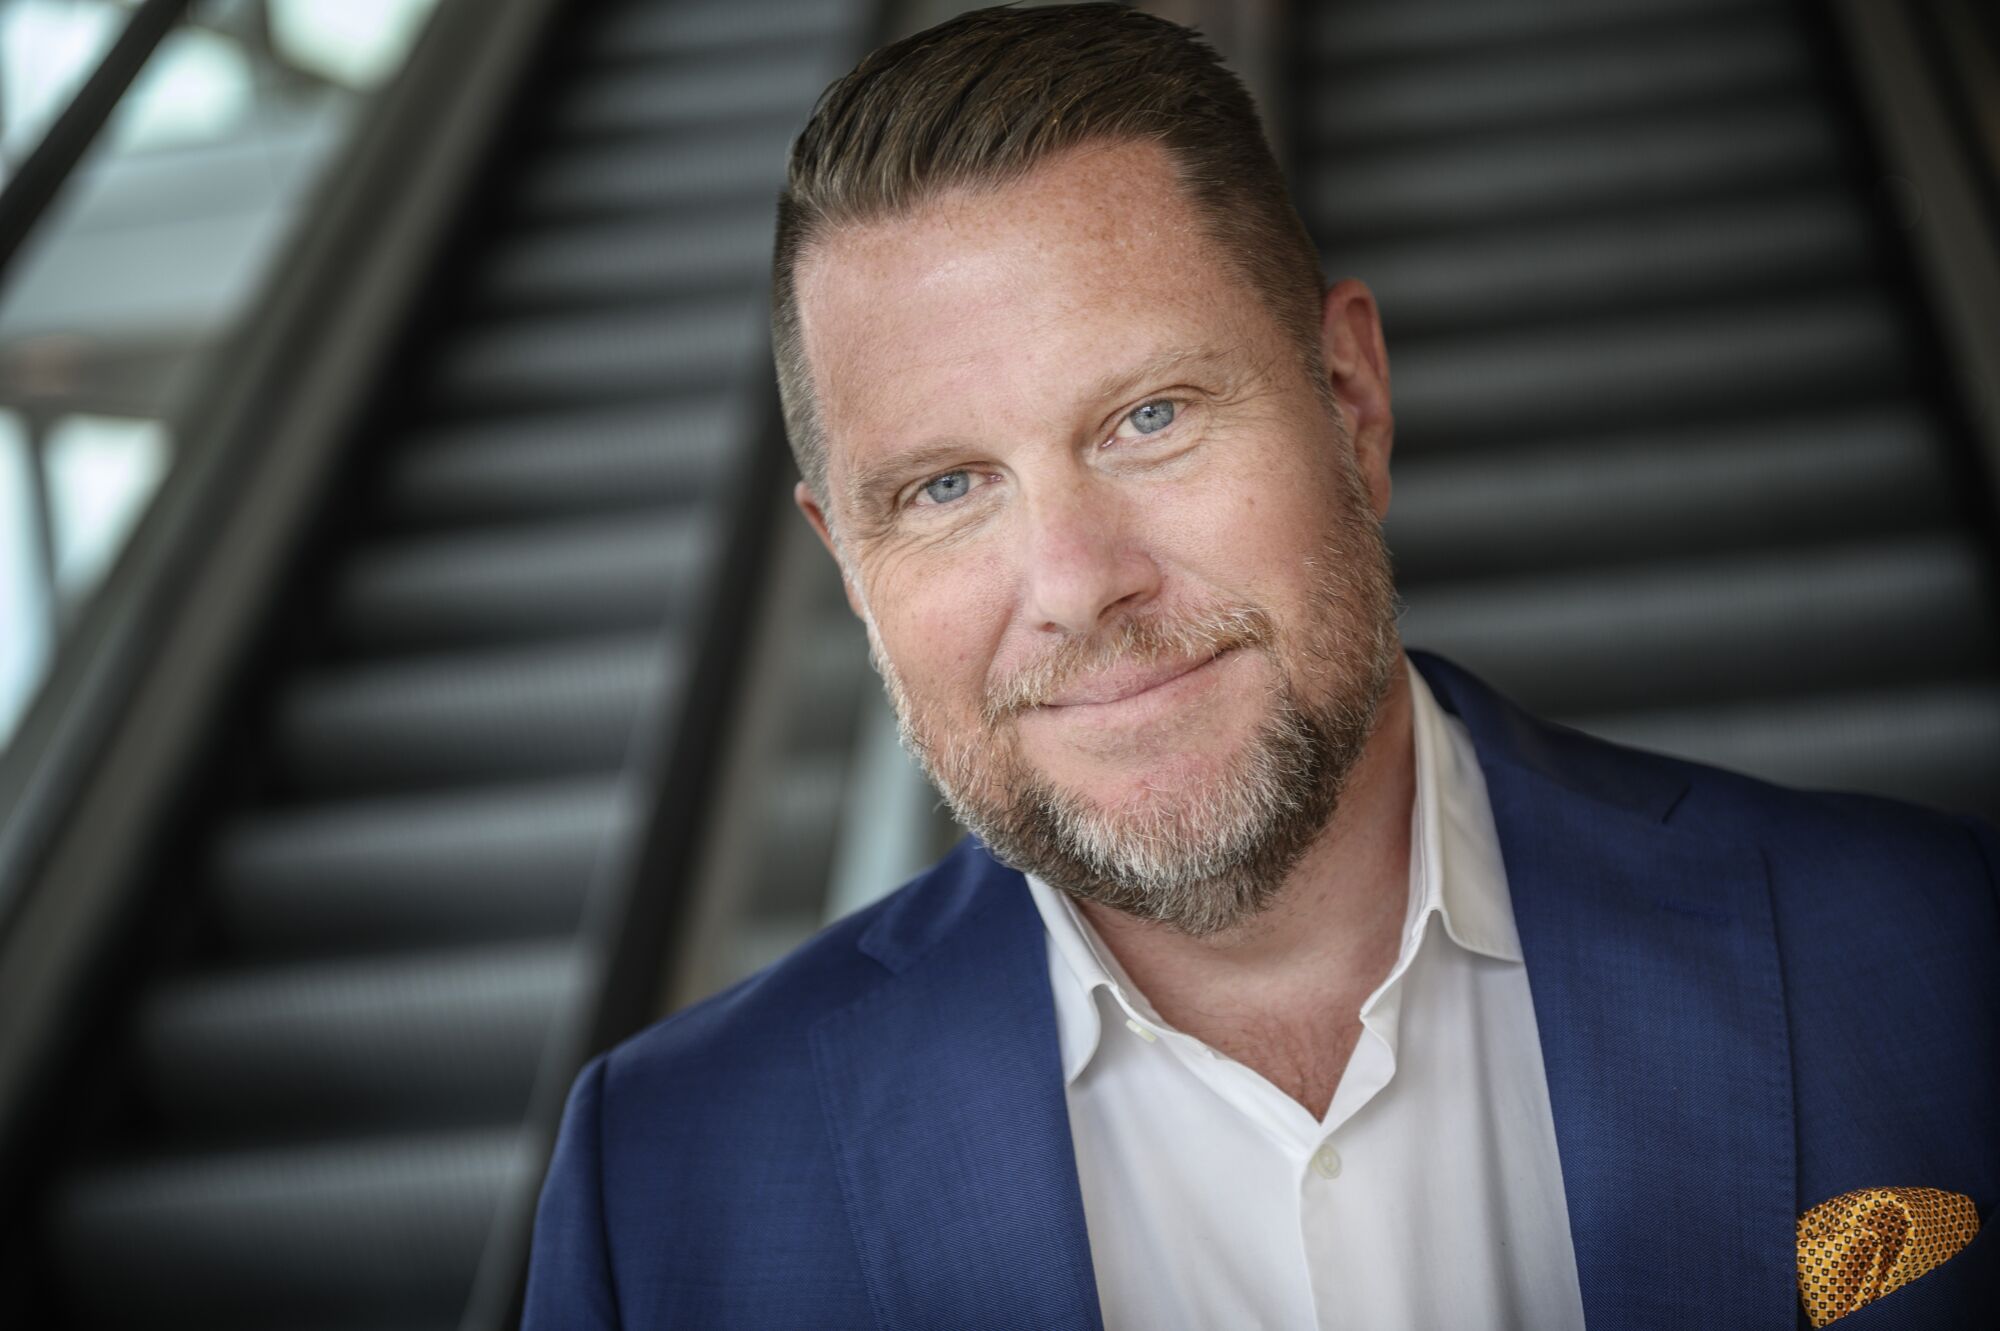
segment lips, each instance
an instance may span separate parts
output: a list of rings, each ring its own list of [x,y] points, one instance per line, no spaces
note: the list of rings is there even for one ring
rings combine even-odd
[[[1159,662],[1118,666],[1083,679],[1072,681],[1042,704],[1049,707],[1079,707],[1118,702],[1158,688],[1201,668],[1217,658],[1213,654]]]

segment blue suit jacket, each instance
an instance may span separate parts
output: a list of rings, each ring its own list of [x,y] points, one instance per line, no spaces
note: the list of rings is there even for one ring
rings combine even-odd
[[[1538,1020],[1586,1317],[1594,1327],[1790,1327],[1804,1325],[1795,1287],[1795,1217],[1812,1204],[1855,1187],[1916,1184],[1970,1194],[1983,1220],[1977,1239],[1947,1264],[1840,1323],[1843,1329],[1993,1325],[2000,1316],[2000,1244],[1990,1219],[2000,1188],[2000,844],[1991,827],[1869,797],[1802,793],[1597,741],[1532,719],[1441,658],[1411,654],[1441,702],[1468,725],[1489,787]],[[878,905],[838,922],[776,967],[663,1022],[589,1065],[576,1084],[541,1199],[527,1297],[528,1328],[1063,1328],[1101,1325],[1061,1080],[1042,925],[1021,879],[969,840],[938,866]]]

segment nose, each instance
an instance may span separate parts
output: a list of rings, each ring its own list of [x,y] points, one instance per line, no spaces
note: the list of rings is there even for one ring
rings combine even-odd
[[[1024,610],[1039,630],[1088,636],[1115,611],[1133,609],[1151,599],[1159,591],[1159,569],[1137,537],[1133,516],[1113,487],[1092,480],[1071,477],[1031,500],[1025,542]]]

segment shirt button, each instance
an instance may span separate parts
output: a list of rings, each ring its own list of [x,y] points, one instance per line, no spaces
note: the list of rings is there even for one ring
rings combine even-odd
[[[1311,1166],[1322,1178],[1331,1179],[1338,1177],[1341,1171],[1342,1163],[1338,1152],[1329,1144],[1320,1147],[1311,1158]]]

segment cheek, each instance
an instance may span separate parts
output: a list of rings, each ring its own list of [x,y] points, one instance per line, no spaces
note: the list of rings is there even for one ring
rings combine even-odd
[[[955,559],[926,554],[883,562],[871,582],[870,607],[885,649],[907,689],[920,700],[957,709],[976,708],[1005,625],[1007,600],[1003,578],[989,562],[963,557]]]
[[[1338,490],[1332,477],[1319,475],[1316,469],[1246,458],[1242,465],[1212,468],[1151,506],[1156,541],[1172,562],[1231,595],[1263,604],[1306,574],[1305,560],[1315,556],[1339,515]]]

